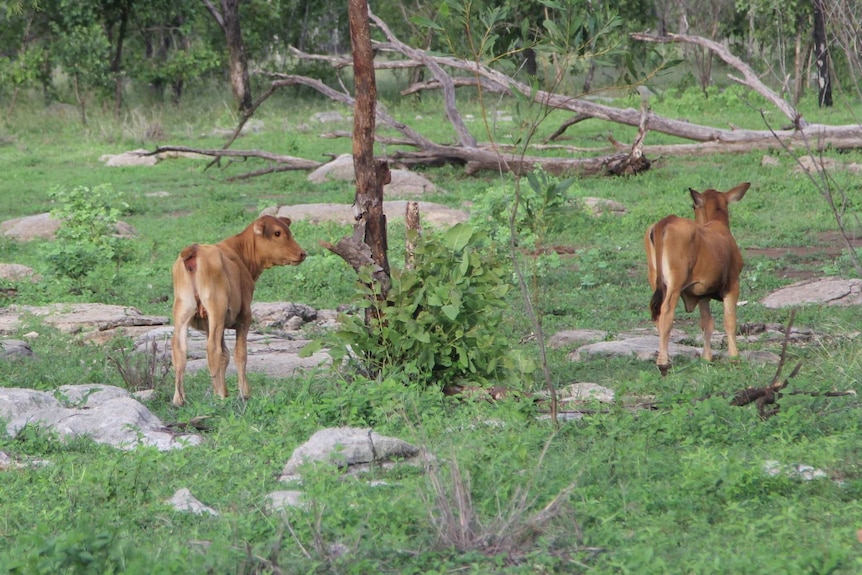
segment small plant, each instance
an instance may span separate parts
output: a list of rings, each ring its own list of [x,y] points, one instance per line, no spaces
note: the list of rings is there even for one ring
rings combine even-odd
[[[488,555],[505,557],[514,562],[532,547],[541,533],[547,532],[550,525],[561,520],[564,516],[572,513],[568,501],[576,486],[573,482],[562,489],[542,508],[537,508],[541,490],[535,484],[551,441],[547,441],[538,459],[537,468],[525,474],[524,481],[496,502],[496,513],[492,517],[483,511],[481,497],[477,497],[469,472],[463,470],[454,454],[448,461],[440,462],[427,457],[425,463],[427,487],[419,493],[429,515],[438,546],[443,549],[455,549],[462,553],[476,551]],[[580,528],[575,522],[576,534],[580,539]]]
[[[510,287],[506,280],[507,270],[501,258],[486,248],[487,236],[467,224],[458,224],[440,237],[415,237],[415,267],[392,272],[392,286],[385,300],[379,302],[365,286],[359,288],[360,306],[377,306],[374,323],[369,330],[360,316],[344,317],[330,352],[337,364],[347,355],[358,361],[362,370],[372,376],[394,370],[403,372],[413,381],[434,382],[442,386],[464,378],[495,380],[510,371],[531,372],[534,368],[533,363],[512,350],[508,339],[502,332],[505,297]],[[305,349],[308,353],[322,346],[322,341]],[[372,284],[368,278],[362,278],[366,285]]]
[[[121,346],[116,350],[108,353],[107,360],[118,372],[128,388],[134,391],[157,389],[165,385],[171,368],[171,362],[167,346],[163,347],[160,352],[157,340],[153,339],[149,343],[144,352],[129,352],[125,346]]]
[[[118,266],[130,253],[129,241],[117,234],[117,224],[120,216],[129,205],[122,201],[122,196],[106,183],[92,188],[77,186],[69,190],[57,188],[49,194],[60,205],[50,213],[62,222],[56,234],[56,240],[45,247],[45,258],[58,276],[79,282],[94,270],[109,262]]]
[[[568,223],[566,206],[574,202],[568,191],[574,182],[573,178],[559,180],[541,170],[537,170],[528,174],[527,179],[529,186],[521,187],[518,210],[514,222],[517,235],[517,245],[523,248],[540,250],[547,235],[560,231]],[[471,220],[480,229],[486,232],[489,237],[503,249],[508,249],[511,233],[509,221],[515,200],[514,185],[505,184],[492,187],[476,199],[471,210]]]

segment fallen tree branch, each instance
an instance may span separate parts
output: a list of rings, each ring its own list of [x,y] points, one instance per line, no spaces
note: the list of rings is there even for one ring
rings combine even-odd
[[[401,42],[388,27],[385,22],[375,15],[369,10],[369,17],[378,28],[382,30],[394,48],[409,58],[419,61],[428,68],[440,84],[444,94],[444,105],[447,117],[458,135],[460,144],[465,147],[475,148],[477,144],[475,137],[469,132],[457,107],[455,92],[455,86],[451,78],[434,59],[425,51],[413,48]]]
[[[730,404],[734,406],[744,406],[756,401],[760,418],[765,420],[779,412],[780,407],[776,402],[780,396],[780,392],[789,385],[789,380],[796,376],[801,368],[802,363],[799,362],[788,377],[782,381],[781,373],[787,357],[787,348],[789,343],[796,310],[794,309],[791,313],[785,333],[779,362],[771,385],[759,388],[750,387],[737,392]],[[773,409],[766,410],[766,405],[776,405]]]
[[[167,152],[174,152],[191,153],[214,157],[217,160],[224,157],[231,158],[257,158],[277,163],[282,168],[278,171],[295,170],[312,170],[322,166],[321,162],[272,153],[260,150],[245,150],[207,149],[182,146],[160,146],[144,155],[156,155]],[[206,167],[208,168],[213,164],[211,163]]]
[[[761,82],[752,69],[739,58],[730,53],[727,47],[715,41],[702,37],[697,36],[681,35],[669,33],[663,36],[658,36],[642,33],[634,33],[629,36],[636,40],[657,43],[671,43],[680,42],[698,45],[707,49],[719,56],[722,60],[742,73],[745,79],[740,79],[728,74],[730,79],[748,87],[761,95],[791,120],[794,129],[802,129],[806,127],[807,123],[795,108]]]

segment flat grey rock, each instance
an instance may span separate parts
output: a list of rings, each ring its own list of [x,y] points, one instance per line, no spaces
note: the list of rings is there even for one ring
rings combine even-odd
[[[658,353],[659,341],[658,336],[643,336],[624,340],[601,342],[585,345],[572,352],[568,357],[573,361],[582,361],[590,356],[609,357],[625,357],[633,355],[642,360],[654,360]],[[696,347],[670,342],[668,351],[670,358],[682,358],[695,359],[700,357],[702,350]]]
[[[53,393],[24,388],[0,388],[0,417],[7,422],[5,432],[13,438],[26,426],[33,425],[53,431],[61,438],[86,437],[96,442],[127,450],[142,446],[154,447],[161,451],[176,449],[200,444],[202,440],[200,436],[192,434],[179,435],[169,432],[161,421],[125,390],[112,386],[97,384],[63,386]]]
[[[761,300],[762,305],[772,309],[809,304],[819,304],[843,306],[862,304],[862,279],[845,279],[834,277],[826,277],[800,281],[776,290]]]
[[[354,207],[350,204],[298,204],[267,208],[259,215],[270,215],[315,223],[330,222],[345,225],[353,225],[355,221]],[[423,225],[446,227],[465,222],[470,218],[467,212],[436,203],[419,201],[420,220]],[[388,221],[405,219],[407,200],[383,201],[383,209]]]
[[[580,345],[604,340],[608,335],[607,331],[586,329],[577,329],[573,330],[565,330],[556,333],[549,338],[547,343],[548,347],[555,349]]]
[[[306,463],[328,463],[344,469],[354,466],[361,466],[372,463],[382,463],[397,459],[412,459],[420,453],[419,448],[397,438],[383,436],[366,428],[341,427],[323,429],[317,432],[305,443],[296,448],[283,469],[280,479],[284,481],[295,481],[299,476],[301,466]]]

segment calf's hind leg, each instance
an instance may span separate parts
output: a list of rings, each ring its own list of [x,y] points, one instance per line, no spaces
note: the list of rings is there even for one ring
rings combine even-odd
[[[212,381],[214,391],[216,395],[222,398],[226,398],[228,394],[225,381],[225,374],[227,366],[229,362],[229,356],[226,348],[224,334],[224,324],[211,320],[208,332],[207,345],[207,362]]]
[[[174,330],[172,338],[172,360],[175,373],[175,393],[172,402],[173,405],[177,407],[183,406],[185,401],[184,384],[184,374],[187,363],[187,345],[188,327],[195,312],[193,308],[183,307],[181,301],[177,299],[174,306],[173,315]]]
[[[247,339],[250,326],[247,324],[242,324],[236,326],[236,341],[234,353],[235,364],[238,374],[238,385],[240,397],[247,400],[251,396],[246,374],[247,358]]]
[[[703,347],[702,358],[710,362],[713,358],[711,348],[711,338],[714,331],[714,320],[710,311],[710,299],[703,299],[699,301],[698,306],[700,313],[700,325],[702,330],[703,340]]]
[[[656,320],[656,323],[659,335],[659,349],[656,364],[663,377],[666,376],[670,366],[669,355],[669,340],[676,307],[679,297],[679,291],[667,286],[664,300],[661,305],[660,313]]]

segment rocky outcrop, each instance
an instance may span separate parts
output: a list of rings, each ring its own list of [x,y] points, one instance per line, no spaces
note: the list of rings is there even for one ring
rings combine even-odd
[[[154,447],[161,451],[176,449],[200,444],[202,440],[200,436],[192,434],[176,434],[168,430],[163,423],[127,391],[117,387],[98,384],[61,386],[54,393],[22,388],[0,388],[0,418],[6,422],[6,433],[13,438],[26,426],[33,425],[57,434],[62,439],[85,437],[97,442],[128,450],[141,446]]]

